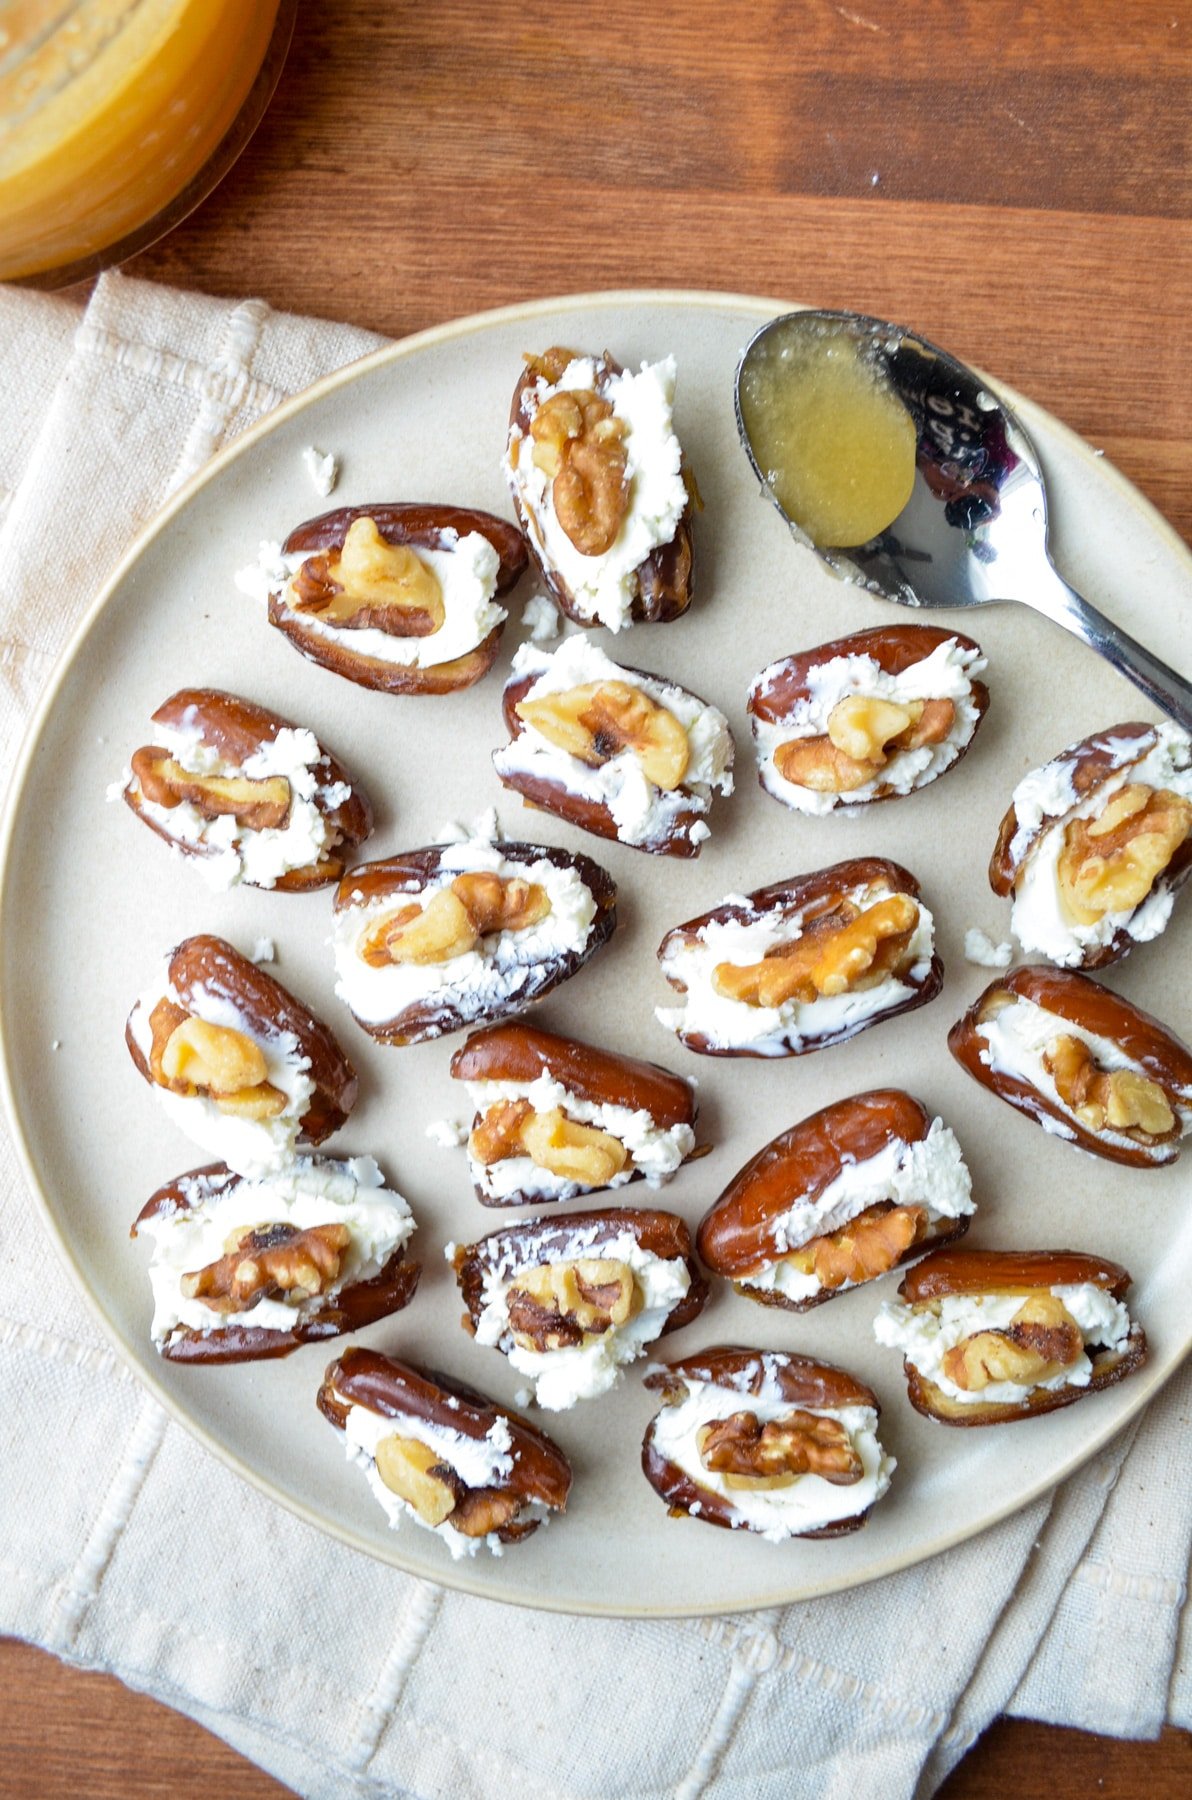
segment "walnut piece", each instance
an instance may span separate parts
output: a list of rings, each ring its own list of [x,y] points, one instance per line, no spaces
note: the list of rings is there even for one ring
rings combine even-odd
[[[279,1298],[294,1306],[326,1291],[339,1277],[344,1254],[351,1243],[351,1233],[345,1224],[332,1223],[301,1229],[285,1222],[238,1229],[226,1243],[226,1255],[197,1271],[182,1274],[181,1289],[186,1298],[198,1298],[219,1314],[241,1313],[265,1298]]]
[[[1098,1133],[1107,1128],[1149,1141],[1169,1135],[1179,1123],[1162,1085],[1131,1068],[1108,1072],[1099,1067],[1087,1045],[1074,1035],[1061,1034],[1047,1046],[1042,1059],[1044,1068],[1052,1075],[1058,1095],[1088,1130]]]
[[[851,792],[874,780],[894,753],[942,742],[954,727],[955,705],[949,698],[899,703],[859,694],[847,696],[833,707],[828,719],[826,735],[791,740],[777,747],[773,760],[780,777],[815,792]]]
[[[501,1102],[488,1109],[473,1129],[468,1144],[470,1156],[485,1167],[519,1155],[528,1155],[535,1165],[562,1179],[593,1187],[603,1186],[629,1164],[629,1153],[621,1140],[606,1131],[571,1120],[559,1107],[537,1114],[528,1101]]]
[[[506,1301],[511,1333],[520,1348],[540,1352],[575,1346],[623,1325],[641,1309],[642,1295],[630,1266],[619,1259],[597,1257],[545,1263],[520,1272],[507,1292]]]
[[[665,792],[680,787],[690,761],[690,747],[687,731],[678,718],[641,689],[626,682],[610,680],[520,701],[515,709],[520,718],[547,740],[590,767],[600,766],[628,749],[635,755],[647,779]]]
[[[448,887],[435,891],[423,907],[414,902],[382,914],[364,935],[358,954],[370,967],[381,968],[393,963],[434,964],[450,961],[475,949],[484,936],[506,931],[521,932],[540,922],[550,913],[550,901],[545,889],[520,877],[504,878],[488,872],[467,872],[456,877]]]
[[[591,390],[555,392],[538,408],[530,424],[533,463],[551,479],[553,508],[563,531],[580,554],[590,556],[603,555],[614,544],[629,506],[625,423],[615,417],[611,402]]]
[[[470,1489],[452,1467],[441,1460],[439,1453],[419,1439],[401,1436],[395,1433],[380,1439],[375,1454],[376,1469],[384,1485],[406,1503],[428,1525],[435,1528],[447,1523],[467,1537],[482,1537],[504,1528],[520,1511],[521,1501],[514,1492],[489,1487]]]
[[[862,911],[849,902],[806,923],[802,935],[789,944],[775,946],[760,963],[742,966],[722,962],[713,970],[713,987],[724,997],[761,1007],[779,1007],[792,998],[801,1004],[874,985],[900,966],[918,922],[919,910],[915,901],[906,893],[895,893]]]
[[[1070,919],[1077,924],[1096,924],[1106,913],[1130,912],[1144,900],[1192,829],[1192,802],[1167,790],[1157,790],[1134,782],[1119,789],[1095,818],[1073,820],[1064,830],[1063,845],[1057,863],[1057,880],[1061,901]]]
[[[897,1265],[908,1249],[923,1239],[930,1221],[925,1207],[878,1202],[838,1230],[813,1239],[782,1259],[801,1274],[814,1275],[823,1289],[834,1290],[848,1283],[855,1284],[878,1277]]]
[[[708,1471],[723,1474],[725,1487],[752,1490],[786,1488],[803,1475],[816,1474],[834,1485],[851,1485],[863,1478],[863,1462],[840,1421],[798,1410],[762,1425],[755,1413],[745,1409],[701,1427],[696,1438],[701,1463]]]
[[[148,1018],[152,1035],[149,1065],[155,1082],[187,1098],[202,1094],[211,1099],[221,1111],[240,1117],[263,1120],[276,1117],[286,1109],[287,1095],[268,1081],[268,1063],[259,1045],[245,1033],[192,1016],[168,998],[161,999]]]
[[[375,1452],[375,1464],[381,1480],[388,1489],[409,1505],[427,1525],[438,1528],[455,1512],[462,1484],[449,1465],[442,1462],[439,1453],[418,1439],[401,1436],[395,1433],[379,1440]]]
[[[409,545],[388,543],[370,517],[353,519],[340,550],[330,550],[305,560],[291,583],[291,602],[296,612],[311,614],[341,629],[377,629],[400,638],[431,636],[444,625],[445,611],[441,585],[432,567]]]
[[[175,759],[156,747],[138,748],[131,760],[131,768],[146,801],[170,810],[187,801],[208,820],[231,814],[245,830],[277,829],[285,823],[291,804],[291,784],[282,776],[254,780],[243,776],[196,775],[184,769]]]
[[[1007,1382],[1028,1388],[1052,1379],[1077,1361],[1084,1348],[1081,1329],[1061,1301],[1046,1291],[1028,1295],[1006,1329],[983,1331],[971,1335],[947,1351],[941,1361],[942,1372],[956,1387],[976,1393],[993,1384]]]

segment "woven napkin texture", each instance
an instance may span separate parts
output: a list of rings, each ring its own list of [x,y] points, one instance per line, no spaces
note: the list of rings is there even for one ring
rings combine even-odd
[[[48,1246],[6,1135],[0,1138],[0,1629],[120,1678],[193,1716],[305,1796],[519,1796],[519,1800],[654,1800],[659,1797],[926,1796],[1000,1710],[1127,1735],[1155,1735],[1165,1718],[1192,1727],[1192,1630],[1183,1616],[1192,1522],[1192,1488],[1177,1454],[1192,1406],[1192,1369],[1181,1372],[1140,1422],[1054,1494],[964,1546],[916,1568],[838,1597],[736,1618],[637,1623],[558,1617],[461,1596],[379,1565],[320,1535],[249,1488],[172,1423],[112,1352]],[[7,772],[41,688],[99,581],[171,490],[249,424],[311,380],[376,347],[369,334],[107,276],[84,312],[67,302],[0,290],[0,764]]]

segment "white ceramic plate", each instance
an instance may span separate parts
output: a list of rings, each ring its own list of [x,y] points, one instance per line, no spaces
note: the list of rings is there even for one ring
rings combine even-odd
[[[1005,936],[1007,911],[984,877],[997,823],[1020,774],[1087,731],[1146,713],[1133,689],[1057,629],[1013,606],[954,618],[986,646],[993,705],[972,754],[937,786],[854,819],[801,820],[765,796],[756,782],[743,703],[750,676],[772,658],[900,614],[834,581],[792,541],[758,490],[735,437],[731,380],[741,346],[780,304],[720,295],[607,295],[529,306],[454,324],[407,341],[311,389],[216,459],[156,520],[105,587],[53,681],[27,745],[8,822],[2,910],[4,1048],[9,1096],[32,1187],[59,1247],[118,1350],[193,1434],[276,1500],[370,1554],[427,1577],[501,1599],[575,1611],[654,1615],[758,1607],[854,1585],[931,1555],[1003,1517],[1073,1470],[1146,1402],[1188,1349],[1192,1234],[1186,1169],[1134,1173],[1074,1152],[976,1087],[947,1054],[946,1030],[990,977],[962,960],[967,925]],[[330,895],[210,894],[197,875],[103,792],[147,734],[150,711],[180,685],[229,687],[309,725],[366,781],[377,812],[373,856],[429,842],[442,822],[498,804],[508,833],[583,847],[612,869],[622,893],[614,942],[535,1013],[542,1022],[662,1061],[698,1079],[703,1133],[716,1147],[662,1193],[693,1226],[736,1169],[771,1136],[830,1100],[876,1085],[907,1085],[958,1131],[981,1202],[972,1244],[1088,1248],[1125,1262],[1152,1347],[1148,1368],[1121,1386],[1050,1417],[988,1431],[953,1432],[923,1421],[906,1402],[898,1359],[874,1345],[869,1324],[893,1277],[801,1316],[753,1306],[719,1283],[703,1317],[663,1346],[668,1355],[729,1341],[817,1353],[870,1381],[884,1402],[883,1438],[900,1463],[891,1492],[856,1536],[780,1546],[670,1518],[639,1472],[639,1441],[654,1404],[632,1369],[612,1396],[543,1420],[572,1458],[576,1479],[568,1515],[506,1554],[452,1564],[442,1543],[411,1523],[393,1533],[313,1400],[330,1348],[306,1347],[285,1361],[220,1369],[170,1366],[150,1348],[146,1245],[129,1243],[128,1226],[151,1190],[204,1159],[164,1118],[121,1043],[125,1013],[165,949],[195,931],[218,931],[247,950],[263,934],[277,941],[279,977],[334,1025],[361,1071],[361,1104],[331,1149],[372,1153],[415,1208],[424,1280],[410,1309],[364,1334],[367,1342],[446,1369],[510,1402],[519,1380],[501,1356],[468,1340],[442,1250],[507,1220],[474,1201],[462,1153],[432,1146],[427,1122],[466,1110],[446,1068],[459,1038],[399,1051],[373,1045],[335,999],[327,944]],[[502,794],[488,756],[503,739],[499,698],[529,581],[518,592],[498,667],[477,688],[449,698],[397,699],[363,691],[302,660],[232,583],[259,543],[332,504],[439,498],[510,513],[499,465],[509,398],[524,351],[559,342],[612,351],[627,365],[673,351],[680,362],[676,420],[707,505],[697,527],[697,599],[686,618],[610,641],[614,655],[675,677],[725,708],[738,738],[738,793],[713,811],[713,836],[697,863],[668,861],[592,840]],[[664,929],[738,891],[863,852],[896,857],[918,875],[937,919],[948,980],[934,1004],[818,1055],[773,1064],[692,1057],[652,1017],[671,998],[653,958]],[[1192,557],[1134,489],[1054,420],[1022,401],[1051,479],[1056,560],[1079,589],[1176,665],[1192,666]],[[1107,979],[1186,1035],[1192,1027],[1192,905],[1164,936]],[[342,479],[330,504],[313,494],[300,454],[311,443],[342,458]]]

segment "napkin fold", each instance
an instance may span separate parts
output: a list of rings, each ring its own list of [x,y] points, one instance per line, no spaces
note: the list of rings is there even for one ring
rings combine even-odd
[[[1192,1486],[1174,1452],[1192,1412],[1192,1368],[1185,1366],[1140,1420],[1059,1489],[978,1538],[915,1568],[833,1598],[732,1618],[633,1622],[552,1616],[456,1594],[371,1562],[276,1507],[188,1438],[117,1359],[47,1243],[6,1132],[0,1129],[0,1571],[0,1628],[80,1665],[105,1670],[192,1716],[301,1794],[328,1800],[518,1793],[519,1800],[774,1800],[929,1795],[999,1711],[1129,1736],[1155,1736],[1165,1719],[1192,1729],[1192,1615],[1185,1603],[1192,1528]],[[43,684],[101,579],[171,491],[248,425],[315,378],[375,348],[380,340],[353,328],[277,314],[255,299],[232,304],[106,275],[84,311],[68,301],[0,289],[0,757],[6,776]]]

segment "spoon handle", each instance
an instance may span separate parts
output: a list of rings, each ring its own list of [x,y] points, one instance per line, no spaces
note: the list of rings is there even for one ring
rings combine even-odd
[[[1070,630],[1127,677],[1158,707],[1183,727],[1192,732],[1192,683],[1176,672],[1077,593],[1052,567],[1053,584],[1044,589],[1033,584],[1027,603]]]

